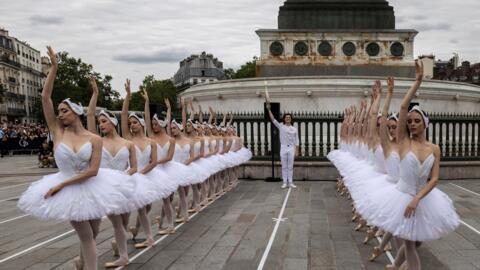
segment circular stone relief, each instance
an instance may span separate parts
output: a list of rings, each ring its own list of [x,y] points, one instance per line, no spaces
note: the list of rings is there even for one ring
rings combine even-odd
[[[333,49],[330,43],[326,41],[323,41],[319,44],[318,49],[318,53],[323,56],[330,56],[332,55],[332,51]]]
[[[393,56],[398,56],[396,57],[403,56],[404,52],[404,45],[399,42],[395,42],[391,45],[390,50],[390,51]]]
[[[356,49],[355,45],[351,42],[346,42],[342,47],[342,49],[343,53],[347,56],[353,56],[355,54],[356,50]]]
[[[304,56],[308,54],[308,46],[305,42],[301,41],[300,41],[296,43],[294,47],[295,54],[299,55],[300,56]]]
[[[379,54],[380,50],[380,46],[376,43],[369,43],[366,48],[366,51],[369,56],[377,56]]]
[[[270,53],[275,56],[279,56],[283,54],[284,48],[281,42],[277,41],[274,41],[270,46]]]

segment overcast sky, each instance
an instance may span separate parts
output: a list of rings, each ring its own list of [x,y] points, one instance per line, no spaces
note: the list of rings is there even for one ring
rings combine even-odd
[[[254,56],[259,54],[259,41],[254,31],[261,28],[277,28],[278,8],[285,0],[116,0],[79,0],[75,1],[53,0],[23,0],[19,1],[2,1],[1,6],[0,26],[10,31],[10,35],[26,41],[45,55],[45,46],[51,44],[56,51],[66,50],[73,56],[92,64],[97,72],[113,75],[113,86],[123,94],[123,82],[127,77],[132,79],[132,86],[137,87],[146,75],[153,74],[159,79],[170,78],[177,71],[179,61],[187,56],[205,51],[213,54],[224,62],[225,67],[237,68]],[[416,39],[415,55],[434,53],[438,59],[448,59],[457,51],[462,59],[480,63],[480,0],[464,0],[459,3],[449,0],[391,0],[389,4],[394,5],[398,29],[416,29],[420,32]]]

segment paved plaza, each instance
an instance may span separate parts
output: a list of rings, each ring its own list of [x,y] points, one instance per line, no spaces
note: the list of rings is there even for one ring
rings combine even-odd
[[[131,240],[129,246],[132,263],[124,269],[242,269],[256,269],[264,258],[264,269],[320,269],[324,270],[343,269],[382,269],[389,261],[388,255],[381,255],[374,264],[366,260],[375,242],[365,245],[361,243],[365,234],[353,231],[354,224],[350,222],[351,210],[349,201],[337,195],[334,181],[297,182],[298,188],[290,191],[281,189],[279,184],[260,181],[242,181],[235,189],[218,199],[184,225],[178,227],[176,234],[161,238],[156,235],[157,245],[145,251],[134,250]],[[0,158],[0,269],[73,269],[73,258],[79,254],[79,241],[68,222],[36,219],[21,212],[16,205],[19,196],[38,176],[55,170],[35,168],[35,157],[16,157]],[[433,270],[450,269],[457,270],[480,269],[480,180],[452,181],[443,180],[438,187],[448,194],[454,202],[463,222],[457,231],[440,240],[426,243],[419,248],[423,269]],[[109,221],[104,219],[97,241],[99,256],[99,266],[113,259],[110,244],[114,232]],[[160,205],[154,205],[152,217],[158,213]],[[277,222],[282,206],[286,202],[282,218]],[[271,250],[264,254],[271,238]],[[279,224],[273,238],[272,233],[277,223]],[[131,223],[135,220],[132,214]]]

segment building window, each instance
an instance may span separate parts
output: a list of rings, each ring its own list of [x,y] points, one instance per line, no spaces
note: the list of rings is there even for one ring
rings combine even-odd
[[[202,70],[201,73],[202,75],[200,76],[205,77],[205,70]]]

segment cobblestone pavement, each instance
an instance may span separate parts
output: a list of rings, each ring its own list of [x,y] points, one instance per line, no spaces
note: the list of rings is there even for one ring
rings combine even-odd
[[[176,234],[161,238],[156,236],[158,243],[151,249],[140,254],[129,241],[129,248],[132,261],[126,269],[257,269],[265,251],[288,191],[281,189],[279,183],[268,183],[261,181],[242,181],[235,189],[215,201],[186,224],[179,227]],[[354,224],[350,222],[351,212],[350,202],[336,194],[334,182],[297,182],[298,188],[290,191],[283,216],[279,223],[271,248],[265,261],[264,269],[381,269],[390,261],[384,254],[373,263],[366,260],[375,242],[371,241],[368,245],[361,244],[365,234],[353,230]],[[40,169],[35,167],[35,157],[22,157],[0,158],[0,269],[73,269],[72,259],[79,253],[79,242],[69,223],[49,220],[38,220],[21,212],[16,206],[19,195],[40,175],[54,171],[53,169]],[[464,223],[456,231],[441,240],[425,243],[419,248],[423,269],[450,269],[457,270],[480,269],[480,180],[452,181],[442,180],[439,187],[451,197]],[[113,232],[110,222],[104,219],[97,241],[99,256],[99,270],[106,261],[114,260],[110,248]],[[160,205],[154,204],[152,217],[158,214]],[[132,223],[136,215],[131,216]]]

